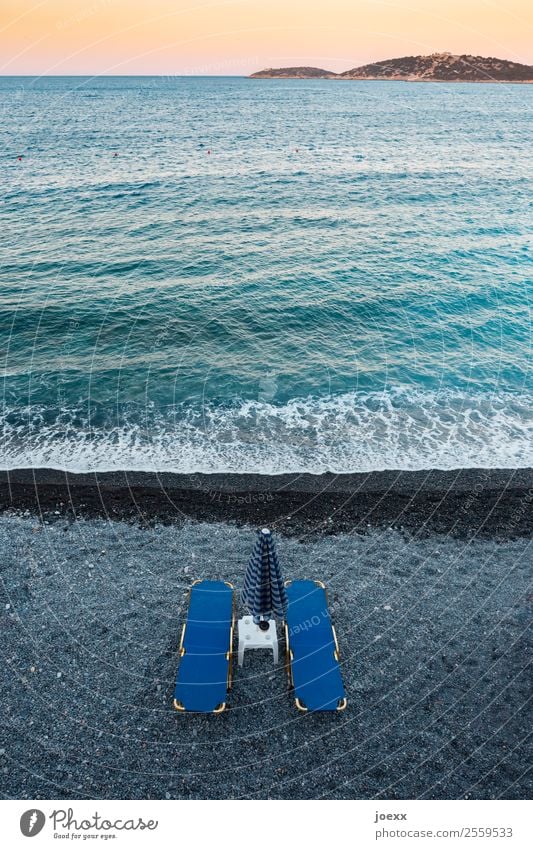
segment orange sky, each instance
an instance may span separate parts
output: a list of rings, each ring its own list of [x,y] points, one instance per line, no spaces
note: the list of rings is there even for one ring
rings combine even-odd
[[[0,74],[247,74],[263,67],[310,64],[337,71],[375,60],[404,55],[445,51],[502,57],[533,64],[533,0],[378,0],[0,0]]]

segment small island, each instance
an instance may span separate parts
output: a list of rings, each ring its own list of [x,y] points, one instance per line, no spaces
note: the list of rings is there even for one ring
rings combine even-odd
[[[296,67],[264,70],[250,75],[254,79],[318,79],[424,81],[447,82],[510,82],[529,83],[533,82],[533,66],[496,58],[465,55],[454,55],[450,53],[437,53],[426,56],[410,56],[385,60],[354,68],[338,74],[327,70],[311,67]]]
[[[276,69],[270,68],[250,75],[250,78],[274,78],[297,79],[328,78],[333,78],[339,75],[323,69],[311,67],[290,67]]]

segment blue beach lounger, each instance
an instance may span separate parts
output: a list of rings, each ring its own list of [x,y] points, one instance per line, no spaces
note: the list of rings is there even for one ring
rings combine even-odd
[[[330,619],[325,586],[319,581],[301,580],[286,583],[288,602],[285,630],[289,686],[293,688],[296,706],[300,711],[329,711],[344,710],[347,704],[339,664],[339,652],[336,634]]]
[[[231,669],[234,622],[234,602],[232,585],[222,581],[195,581],[190,590],[188,615],[182,631],[179,652],[180,658],[173,703],[174,709],[184,712],[221,713],[226,709],[227,692],[231,686]]]

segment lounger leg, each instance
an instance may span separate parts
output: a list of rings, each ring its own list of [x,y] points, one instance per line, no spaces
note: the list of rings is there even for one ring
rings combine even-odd
[[[243,640],[239,640],[238,653],[238,662],[240,667],[244,666],[243,665],[244,659],[244,653],[245,649],[244,642]]]
[[[273,644],[272,648],[273,650],[273,661],[276,666],[278,663],[278,641],[276,640]]]

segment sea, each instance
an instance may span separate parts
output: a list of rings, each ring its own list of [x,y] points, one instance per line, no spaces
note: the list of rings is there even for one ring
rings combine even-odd
[[[256,80],[233,77],[2,77],[0,85],[0,468],[49,467],[83,472],[120,469],[188,472],[336,473],[396,469],[533,466],[533,392],[531,362],[533,187],[533,86],[317,80]]]

